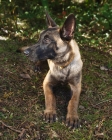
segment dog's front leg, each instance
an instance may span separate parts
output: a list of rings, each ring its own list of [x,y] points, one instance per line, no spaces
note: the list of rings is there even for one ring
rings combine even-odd
[[[53,93],[52,88],[54,85],[54,81],[50,75],[49,72],[48,73],[44,80],[43,85],[44,92],[45,96],[45,106],[46,108],[44,112],[44,118],[46,122],[51,122],[56,121],[56,102],[55,97]]]
[[[80,124],[79,123],[79,119],[77,111],[79,100],[79,98],[81,90],[81,83],[79,83],[76,85],[70,84],[71,89],[72,93],[72,96],[69,102],[68,106],[67,110],[68,109],[66,120],[66,123],[68,127],[73,128],[78,128]]]

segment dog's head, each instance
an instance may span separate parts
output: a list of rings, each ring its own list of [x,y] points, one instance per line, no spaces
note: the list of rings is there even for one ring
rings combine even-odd
[[[39,40],[38,40],[37,44],[33,45],[34,46],[29,46],[28,48],[24,50],[24,52],[30,59],[30,60],[34,62],[42,60],[53,59],[51,60],[56,59],[57,55],[58,55],[62,53],[66,50],[67,50],[67,42],[68,42],[73,38],[75,27],[75,18],[73,14],[70,14],[65,21],[62,27],[60,29],[58,26],[54,21],[49,15],[46,11],[46,19],[48,28],[41,33],[40,36]]]

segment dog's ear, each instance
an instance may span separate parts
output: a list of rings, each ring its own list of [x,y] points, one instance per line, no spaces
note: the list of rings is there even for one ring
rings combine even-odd
[[[75,16],[72,14],[70,14],[65,21],[60,31],[60,35],[63,40],[69,41],[73,38],[74,34],[75,27],[76,23],[75,20]]]
[[[50,16],[46,10],[45,14],[46,12],[46,20],[48,28],[51,27],[56,27],[57,25],[55,22]]]

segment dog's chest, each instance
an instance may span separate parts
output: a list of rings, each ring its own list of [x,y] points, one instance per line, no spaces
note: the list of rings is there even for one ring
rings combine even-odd
[[[68,78],[70,74],[70,68],[69,67],[65,68],[58,67],[54,67],[53,71],[52,72],[54,77],[55,75],[55,78],[59,81],[64,81],[62,82],[67,81]]]
[[[55,65],[52,61],[48,61],[49,66],[51,74],[52,75],[59,81],[64,81],[62,82],[69,80],[70,78],[75,76],[75,74],[76,76],[78,72],[79,73],[82,67],[79,63],[77,65],[77,63],[73,65],[74,64],[71,64],[68,66],[64,68],[62,68],[58,66]]]

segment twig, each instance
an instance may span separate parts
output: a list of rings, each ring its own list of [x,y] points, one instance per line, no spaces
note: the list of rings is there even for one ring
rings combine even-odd
[[[92,107],[98,109],[100,107],[97,107],[101,104],[108,102],[112,102],[112,99],[110,99],[108,100],[102,101],[97,104],[94,104],[90,103]]]
[[[112,99],[108,99],[110,100],[106,100],[98,103],[99,104],[97,104],[93,106],[97,106],[103,103],[110,102],[112,101]]]
[[[21,132],[20,130],[15,130],[17,129],[12,128],[12,126],[7,125],[2,121],[0,119],[0,123],[7,128],[8,128],[13,131],[18,133],[22,133]]]
[[[23,128],[21,132],[18,136],[18,140],[20,140],[25,136],[26,130],[24,129]]]
[[[25,128],[24,130],[23,128],[22,131],[12,128],[13,127],[6,124],[1,120],[0,119],[0,123],[5,127],[15,132],[19,133],[18,138],[18,140],[21,140],[24,136],[26,132]]]

